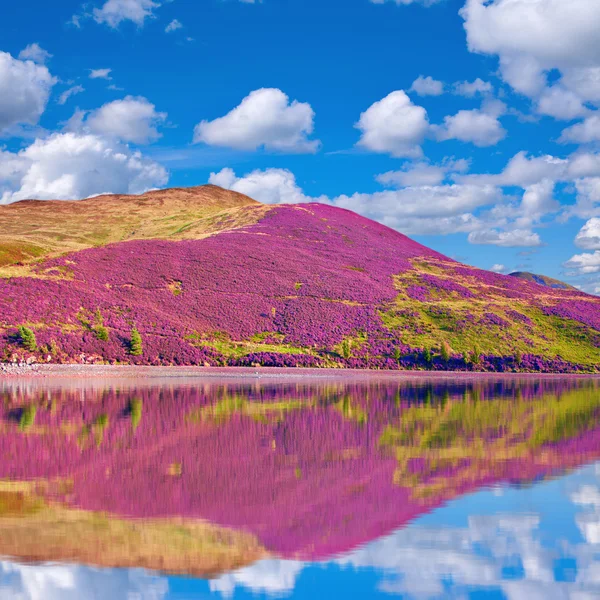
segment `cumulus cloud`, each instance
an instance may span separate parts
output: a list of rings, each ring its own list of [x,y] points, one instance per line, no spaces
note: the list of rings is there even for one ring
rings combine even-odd
[[[39,64],[45,64],[53,55],[43,49],[40,45],[36,43],[30,44],[24,49],[19,53],[18,58],[21,60],[31,60]]]
[[[574,270],[579,274],[585,275],[600,272],[600,250],[597,250],[593,253],[584,253],[577,255],[575,255],[563,264],[565,268]]]
[[[0,133],[4,132],[10,127],[21,124],[35,125],[46,108],[52,87],[56,81],[45,66],[36,64],[32,61],[23,61],[15,59],[8,53],[0,52]]]
[[[24,199],[79,199],[103,193],[123,193],[138,194],[154,188],[164,186],[168,180],[167,172],[161,165],[117,142],[92,134],[56,133],[45,139],[38,139],[33,144],[17,153],[3,152],[0,156],[0,203],[8,203]]]
[[[474,110],[461,110],[456,115],[444,117],[444,126],[437,128],[438,135],[438,139],[443,140],[457,139],[458,140],[471,143],[479,147],[486,147],[495,145],[506,136],[506,131],[502,126],[496,115],[485,112],[481,110],[476,109]]]
[[[407,187],[399,190],[388,190],[370,194],[358,193],[330,198],[326,196],[313,197],[305,195],[291,171],[279,169],[256,170],[240,178],[230,169],[225,169],[220,172],[211,174],[208,182],[246,194],[259,201],[272,204],[289,203],[320,202],[351,210],[381,222],[406,234],[442,234],[473,231],[482,225],[472,211],[480,207],[494,204],[502,200],[501,192],[492,186],[449,185]]]
[[[575,238],[575,244],[579,247],[589,250],[600,250],[600,218],[592,218],[586,222]]]
[[[484,245],[493,245],[503,247],[532,247],[541,245],[541,240],[538,234],[531,231],[518,229],[507,231],[502,231],[495,229],[487,229],[485,230],[471,232],[468,237],[468,241],[473,244]]]
[[[202,121],[195,128],[193,142],[242,150],[255,150],[263,146],[266,150],[299,153],[315,153],[320,145],[320,141],[308,139],[314,129],[314,112],[310,104],[290,100],[288,96],[279,89],[264,88],[252,92],[242,100],[241,104],[224,116],[211,121]]]
[[[454,93],[461,96],[469,97],[473,97],[479,94],[484,95],[489,94],[494,90],[490,82],[486,82],[478,78],[471,82],[465,81],[456,83],[454,86]]]
[[[170,33],[182,28],[183,26],[181,22],[177,19],[174,19],[166,26],[165,31],[166,33]]]
[[[80,85],[76,85],[69,88],[60,94],[58,101],[59,104],[64,105],[68,100],[72,96],[83,92],[86,90]]]
[[[400,170],[387,172],[377,176],[377,181],[384,185],[398,187],[423,186],[433,186],[441,184],[448,176],[449,174],[463,172],[469,169],[469,162],[463,158],[459,160],[446,160],[441,164],[437,165],[426,162],[409,163]]]
[[[468,0],[461,10],[470,51],[498,56],[502,78],[517,91],[537,101],[538,112],[560,119],[572,119],[585,113],[584,102],[600,102],[600,39],[597,34],[597,24],[600,20],[600,4],[595,0],[492,0]],[[558,84],[548,87],[548,73],[556,68],[561,74]]]
[[[600,116],[594,115],[589,117],[582,122],[565,129],[562,133],[559,141],[562,143],[569,143],[588,144],[600,141]]]
[[[2,560],[0,564],[0,597],[22,600],[93,600],[100,597],[116,600],[129,600],[133,598],[148,600],[162,600],[168,595],[168,579],[139,570],[112,570],[70,565],[26,565]]]
[[[539,113],[551,116],[560,120],[570,120],[584,116],[590,111],[582,104],[582,102],[578,95],[560,85],[555,85],[545,89],[541,94],[537,103],[537,109]]]
[[[421,145],[429,129],[429,123],[426,110],[422,107],[414,104],[403,90],[399,90],[391,93],[383,99],[372,104],[361,116],[355,127],[363,133],[357,145],[373,152],[390,154],[395,157],[408,157],[413,158],[422,156]]]
[[[147,18],[151,18],[155,16],[153,11],[161,5],[151,0],[107,0],[101,8],[95,8],[93,11],[93,18],[97,23],[106,24],[112,28],[117,28],[123,21],[130,21],[134,23],[139,27],[143,26]]]
[[[103,69],[94,69],[90,70],[89,77],[91,79],[102,79],[111,80],[112,78],[110,75],[112,69],[105,68]]]
[[[507,268],[502,264],[494,264],[490,269],[490,271],[497,273],[503,273],[507,271]]]
[[[157,112],[155,106],[143,97],[137,97],[127,96],[126,98],[108,103],[88,115],[84,123],[85,128],[96,134],[114,138],[121,141],[139,144],[146,144],[156,140],[161,136],[156,127],[167,118],[166,113]]]
[[[421,96],[438,96],[443,94],[444,90],[444,86],[443,82],[434,79],[430,76],[425,77],[420,75],[413,83],[409,90],[414,92]]]

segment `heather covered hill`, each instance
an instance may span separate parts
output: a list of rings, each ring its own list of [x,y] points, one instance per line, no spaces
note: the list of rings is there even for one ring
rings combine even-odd
[[[0,272],[0,355],[5,360],[33,359],[58,362],[132,362],[138,364],[272,365],[473,370],[596,371],[600,364],[600,299],[572,289],[562,290],[461,265],[378,223],[348,211],[321,204],[264,206],[242,196],[211,187],[153,192],[138,199],[96,199],[68,205],[80,212],[62,228],[57,217],[43,253],[49,256],[6,266]],[[20,239],[30,230],[14,223],[6,215],[27,211],[29,221],[42,224],[51,210],[46,203],[16,203],[2,216],[22,237],[4,235],[8,246]],[[82,235],[76,242],[57,233],[66,229]],[[116,214],[96,208],[106,202],[121,209]],[[111,233],[101,240],[96,236],[100,226]],[[94,219],[85,218],[86,205],[94,208]],[[47,241],[51,227],[38,225]],[[84,234],[73,224],[85,221]]]

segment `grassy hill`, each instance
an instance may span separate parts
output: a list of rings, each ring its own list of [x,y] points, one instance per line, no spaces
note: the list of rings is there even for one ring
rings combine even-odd
[[[463,265],[425,247],[395,231],[345,210],[319,204],[264,206],[242,195],[211,186],[159,191],[139,197],[105,196],[79,202],[20,202],[0,209],[0,357],[4,360],[164,364],[250,365],[525,371],[597,371],[600,364],[600,299],[572,289],[545,287],[526,279],[495,274]]]

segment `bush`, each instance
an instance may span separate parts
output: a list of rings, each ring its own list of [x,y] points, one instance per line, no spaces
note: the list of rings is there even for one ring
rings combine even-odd
[[[131,331],[130,344],[130,354],[134,356],[141,356],[143,353],[143,346],[141,334],[139,332],[134,326]]]
[[[433,356],[432,352],[430,348],[425,348],[423,352],[423,358],[425,362],[427,365],[431,365],[433,361]]]
[[[441,357],[444,362],[449,362],[451,358],[451,349],[448,343],[447,342],[443,342],[441,346]]]
[[[22,325],[18,327],[18,335],[20,339],[22,345],[28,350],[32,352],[36,352],[38,348],[35,333],[29,328]]]
[[[350,358],[351,354],[351,346],[349,340],[344,340],[342,343],[342,354],[343,358],[347,360]]]
[[[98,340],[104,341],[108,341],[109,337],[109,333],[106,327],[102,325],[97,325],[95,328],[95,333]]]
[[[472,364],[476,365],[480,363],[481,361],[481,356],[480,352],[478,348],[474,348],[471,352],[469,356],[469,360]]]

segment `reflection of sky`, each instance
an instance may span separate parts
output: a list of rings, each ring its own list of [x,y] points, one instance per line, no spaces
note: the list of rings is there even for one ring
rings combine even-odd
[[[137,570],[104,570],[73,566],[22,566],[6,562],[0,563],[0,598],[24,600],[89,600],[99,598],[114,600],[182,600],[196,598],[230,598],[237,599],[284,596],[296,599],[337,598],[505,598],[509,600],[550,600],[567,598],[577,600],[600,598],[600,465],[583,468],[572,475],[526,488],[500,488],[484,491],[461,498],[417,520],[406,528],[326,563],[313,564],[290,560],[266,560],[209,582],[185,578],[159,577]]]

